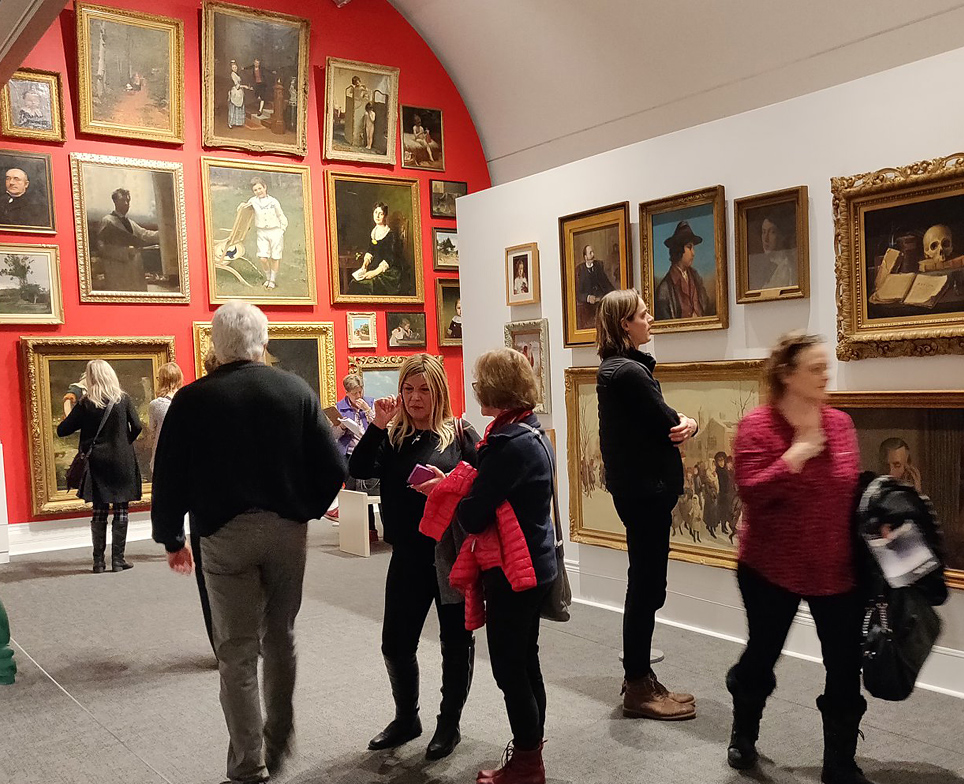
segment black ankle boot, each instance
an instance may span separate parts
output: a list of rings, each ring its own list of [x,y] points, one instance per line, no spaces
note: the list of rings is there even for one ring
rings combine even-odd
[[[843,706],[831,704],[824,695],[820,695],[816,702],[822,716],[824,741],[824,751],[821,781],[825,784],[874,784],[865,777],[855,760],[857,741],[860,734],[859,725],[867,706],[866,700],[860,695],[852,704]]]
[[[440,759],[450,755],[461,739],[459,725],[463,708],[470,690],[474,672],[475,641],[473,636],[465,643],[442,643],[442,682],[441,691],[442,697],[436,731],[426,750],[426,758],[432,760]]]
[[[727,762],[730,767],[739,770],[746,770],[755,766],[759,756],[755,746],[759,736],[760,723],[767,695],[772,692],[775,682],[771,685],[767,684],[763,692],[751,694],[741,686],[736,677],[735,668],[731,668],[726,677],[726,685],[733,698],[733,720],[730,740],[727,752]]]
[[[369,750],[381,750],[397,747],[421,735],[422,727],[418,714],[419,676],[417,659],[413,656],[402,660],[385,659],[395,705],[395,717],[382,732],[371,739],[368,746]]]

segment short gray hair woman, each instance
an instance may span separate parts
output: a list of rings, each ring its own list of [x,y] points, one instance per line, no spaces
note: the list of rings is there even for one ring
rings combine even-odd
[[[221,306],[215,313],[212,320],[212,342],[218,363],[224,365],[239,361],[261,361],[268,342],[268,320],[260,309],[248,303],[239,301],[231,301]]]

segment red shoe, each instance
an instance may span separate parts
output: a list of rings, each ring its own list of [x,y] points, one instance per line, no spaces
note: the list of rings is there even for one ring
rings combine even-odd
[[[379,541],[379,536],[377,530],[369,529],[369,541],[371,545]]]
[[[480,770],[477,776],[477,784],[546,784],[545,770],[542,757],[543,741],[536,749],[528,750],[517,749],[510,742],[507,746],[503,756],[503,764],[501,768],[494,770]]]
[[[338,507],[333,508],[335,509],[331,509],[324,514],[324,518],[329,520],[335,523],[337,523],[339,519],[339,511]]]

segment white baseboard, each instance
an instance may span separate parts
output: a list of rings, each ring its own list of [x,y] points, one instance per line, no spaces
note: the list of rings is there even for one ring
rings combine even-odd
[[[9,536],[9,555],[14,556],[76,548],[91,548],[90,517],[39,521],[6,526]],[[146,540],[151,538],[150,511],[131,512],[127,540],[132,541]],[[110,540],[110,525],[108,525],[108,543]]]

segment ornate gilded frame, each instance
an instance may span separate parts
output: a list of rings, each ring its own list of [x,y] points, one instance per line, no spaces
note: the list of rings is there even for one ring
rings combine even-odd
[[[35,153],[22,150],[0,149],[0,166],[10,169],[12,164],[16,163],[18,167],[22,168],[29,162],[33,164],[42,164],[43,170],[42,180],[46,189],[46,205],[48,222],[43,226],[20,224],[0,224],[0,231],[16,233],[47,234],[57,234],[56,213],[54,206],[54,197],[52,167],[52,156],[48,153]],[[30,180],[31,177],[33,166],[28,166],[24,170]],[[38,177],[34,175],[30,182],[37,181]]]
[[[458,300],[460,297],[460,279],[437,278],[435,282],[436,296],[436,314],[438,343],[440,347],[445,346],[462,346],[463,342],[462,338],[450,337],[446,335],[447,324],[444,323],[443,312],[444,297],[443,292],[448,289],[455,289],[459,294]]]
[[[426,352],[414,352],[413,354],[405,355],[359,356],[349,356],[349,373],[361,375],[364,380],[364,371],[369,370],[400,370],[401,366],[408,358]],[[440,355],[431,355],[440,362],[444,366],[444,357]]]
[[[433,270],[438,271],[453,271],[457,272],[460,269],[458,260],[455,264],[443,263],[439,261],[438,248],[438,240],[439,234],[447,234],[454,235],[456,240],[456,254],[458,254],[458,244],[457,246],[458,233],[457,228],[443,227],[432,227]]]
[[[551,405],[549,361],[548,320],[544,319],[518,321],[510,322],[504,325],[504,332],[505,346],[513,348],[513,336],[519,332],[532,332],[537,331],[539,335],[541,362],[540,366],[539,377],[543,394],[543,398],[533,410],[537,413],[550,413]]]
[[[52,406],[49,387],[49,361],[57,358],[104,359],[108,362],[123,359],[151,359],[155,373],[162,364],[175,360],[174,336],[155,337],[22,337],[20,342],[23,363],[22,374],[23,391],[26,408],[26,420],[30,467],[32,509],[33,515],[62,514],[81,511],[88,506],[70,490],[57,490],[56,471],[52,453],[54,422],[42,412],[50,411]],[[135,508],[149,505],[151,498],[151,483],[144,482],[142,499],[130,505]]]
[[[348,348],[377,348],[378,341],[376,328],[377,326],[376,320],[377,314],[371,311],[363,312],[351,311],[346,313],[346,321],[348,336]],[[354,319],[363,319],[369,328],[369,336],[367,340],[362,338],[356,338],[352,328],[352,324]]]
[[[325,69],[326,79],[324,127],[324,157],[329,160],[335,160],[395,165],[398,141],[399,113],[399,68],[379,65],[328,56]],[[388,97],[387,138],[387,154],[354,152],[349,150],[336,150],[334,144],[334,119],[333,115],[335,103],[334,87],[335,69],[339,68],[372,73],[387,76],[391,83],[391,93]]]
[[[137,159],[82,153],[70,153],[75,228],[76,232],[81,302],[140,303],[190,303],[190,283],[187,248],[186,211],[184,193],[183,164],[176,162]],[[171,173],[173,177],[175,210],[176,214],[175,225],[178,260],[179,288],[178,293],[158,292],[130,292],[94,290],[91,263],[91,252],[93,244],[88,234],[87,209],[84,182],[85,177],[84,170],[85,165],[91,165]]]
[[[844,361],[876,357],[921,356],[964,353],[964,307],[956,313],[904,316],[870,319],[866,311],[871,285],[864,278],[863,254],[866,244],[864,217],[868,211],[885,207],[893,207],[964,194],[964,152],[895,168],[886,168],[873,172],[831,179],[838,298],[837,323],[837,357]]]
[[[184,24],[182,19],[78,2],[76,6],[78,75],[78,111],[80,132],[115,137],[181,144],[184,140],[184,108],[183,104],[184,64]],[[169,93],[168,97],[171,114],[171,122],[168,128],[154,128],[96,120],[93,116],[94,81],[89,56],[92,46],[89,23],[94,17],[115,23],[167,32],[170,59],[168,71]]]
[[[14,73],[0,91],[0,135],[41,141],[58,142],[65,142],[65,129],[61,75],[57,72],[28,68],[21,68]],[[48,85],[51,97],[51,130],[37,130],[22,128],[15,125],[10,94],[10,81],[15,80],[44,83]]]
[[[64,317],[60,273],[59,245],[34,245],[1,243],[0,248],[0,263],[7,254],[34,254],[46,256],[49,274],[50,286],[49,292],[50,298],[50,314],[26,314],[0,313],[0,324],[64,324]]]
[[[506,299],[506,304],[510,306],[516,305],[537,304],[541,299],[541,290],[540,267],[538,244],[534,242],[508,247],[505,251]],[[528,255],[530,268],[531,289],[528,295],[514,295],[512,291],[514,276],[513,263],[514,256]]]

